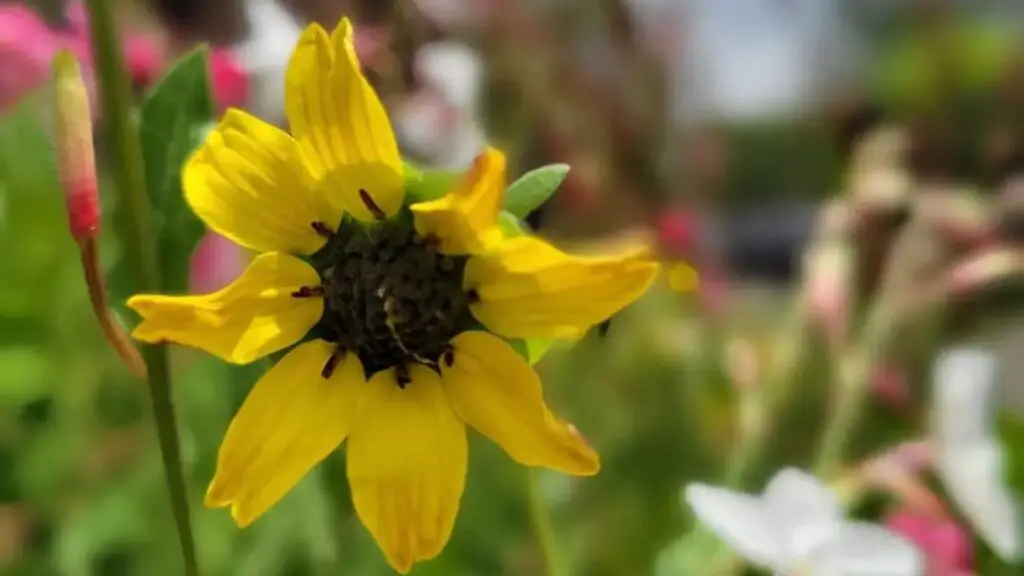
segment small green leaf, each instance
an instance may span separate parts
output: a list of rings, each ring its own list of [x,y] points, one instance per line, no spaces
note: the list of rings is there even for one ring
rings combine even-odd
[[[406,204],[432,200],[442,197],[453,188],[461,177],[462,173],[457,171],[425,169],[405,160],[403,166],[406,191]]]
[[[508,238],[513,238],[527,234],[529,232],[526,224],[507,211],[503,211],[499,213],[498,222],[498,226],[504,236]]]
[[[557,189],[565,179],[570,169],[567,164],[551,164],[528,172],[510,185],[506,193],[504,209],[520,218],[524,218],[544,204]]]
[[[208,54],[206,48],[200,48],[182,57],[146,97],[142,105],[140,136],[144,161],[147,192],[156,214],[156,224],[159,235],[159,251],[164,272],[163,280],[164,290],[182,290],[187,289],[189,260],[193,249],[204,231],[203,225],[185,204],[181,189],[180,170],[187,158],[203,142],[211,127],[214,110],[208,75]]]

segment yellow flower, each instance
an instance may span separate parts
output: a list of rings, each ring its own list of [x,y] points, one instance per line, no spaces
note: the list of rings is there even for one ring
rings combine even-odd
[[[405,206],[401,158],[384,108],[362,74],[354,51],[351,25],[344,19],[330,36],[315,23],[305,30],[292,57],[286,79],[286,109],[291,135],[237,110],[230,110],[183,169],[184,194],[193,211],[213,230],[261,253],[235,282],[214,294],[191,296],[137,295],[127,302],[142,318],[134,337],[147,342],[167,342],[199,348],[233,363],[245,363],[295,345],[255,386],[228,429],[205,501],[209,507],[228,507],[239,526],[249,525],[285,495],[312,468],[347,439],[347,469],[356,512],[395,569],[406,574],[415,562],[436,557],[450,537],[463,489],[467,467],[466,424],[498,443],[518,463],[587,476],[599,471],[599,458],[575,427],[555,417],[544,402],[539,377],[505,338],[557,337],[586,330],[642,295],[660,270],[635,248],[604,256],[571,256],[534,237],[503,238],[496,225],[505,185],[505,158],[498,150],[486,149],[460,184],[441,199]]]

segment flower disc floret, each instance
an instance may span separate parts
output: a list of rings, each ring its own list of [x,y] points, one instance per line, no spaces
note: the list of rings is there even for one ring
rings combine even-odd
[[[448,255],[439,252],[437,238],[421,236],[406,219],[396,219],[366,226],[351,220],[342,223],[337,233],[332,233],[326,246],[311,258],[321,278],[322,289],[301,291],[298,295],[322,295],[326,301],[323,315],[313,332],[343,350],[354,351],[362,361],[367,378],[382,370],[395,368],[403,372],[399,385],[407,383],[409,364],[418,363],[436,369],[438,362],[455,336],[474,327],[475,323],[470,310],[470,296],[462,287],[464,270],[469,257]]]

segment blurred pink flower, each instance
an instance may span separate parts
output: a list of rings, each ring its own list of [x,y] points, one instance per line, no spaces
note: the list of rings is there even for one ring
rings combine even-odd
[[[885,521],[887,527],[911,541],[922,551],[927,561],[927,569],[926,576],[973,576],[971,543],[966,531],[952,520],[940,519],[908,509],[902,509],[888,515]]]
[[[227,50],[215,49],[210,53],[211,82],[215,100],[220,110],[230,107],[242,107],[247,104],[249,92],[249,80],[247,75],[233,52]]]
[[[0,7],[0,79],[0,111],[8,109],[21,99],[26,93],[40,86],[48,79],[51,60],[61,47],[61,42],[36,13],[26,7],[8,4]]]
[[[660,214],[657,219],[656,227],[660,246],[669,256],[685,256],[692,255],[694,249],[695,235],[695,225],[693,217],[688,211],[670,209]]]
[[[238,245],[214,232],[208,232],[200,241],[192,255],[190,274],[190,290],[195,293],[207,293],[216,291],[224,287],[237,278],[246,266],[248,258],[244,250]]]

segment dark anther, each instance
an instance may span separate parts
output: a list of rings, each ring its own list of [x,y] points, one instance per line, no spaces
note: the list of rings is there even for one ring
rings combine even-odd
[[[322,369],[321,374],[322,378],[327,379],[331,379],[342,358],[343,352],[340,348],[335,350],[326,362]]]
[[[365,189],[360,189],[359,194],[360,198],[370,213],[378,220],[383,220],[387,217],[383,210],[376,203],[370,195]]]
[[[396,376],[396,380],[399,388],[404,389],[412,380],[409,371],[408,367],[404,364],[400,364],[395,368]]]
[[[453,366],[455,359],[455,351],[454,346],[448,345],[443,352],[442,357],[444,363],[446,367],[450,368]]]
[[[467,291],[466,293],[469,303],[478,303],[481,298],[479,292],[474,288]]]
[[[441,243],[441,239],[437,236],[432,234],[424,237],[423,239],[424,245],[437,248]]]
[[[329,239],[334,235],[334,231],[325,223],[321,221],[315,221],[311,223],[312,229],[318,234],[324,237]]]
[[[325,295],[325,289],[321,286],[304,286],[293,292],[292,291],[291,296],[296,298],[300,298],[321,297]]]

